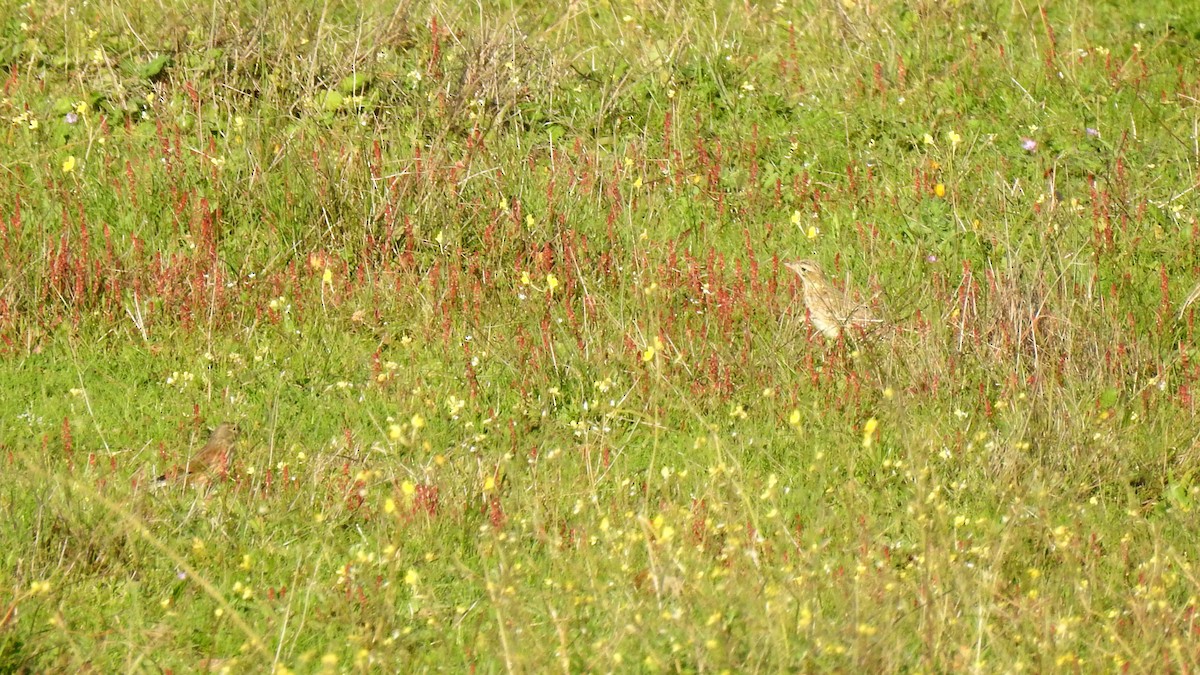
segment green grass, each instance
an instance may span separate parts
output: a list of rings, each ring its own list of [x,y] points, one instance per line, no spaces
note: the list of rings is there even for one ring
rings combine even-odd
[[[0,3],[0,415],[0,671],[700,671],[1162,671],[1196,663],[1197,549],[1196,315],[1179,304],[1200,277],[1196,187],[1200,162],[1200,11],[1170,4],[849,2],[758,4],[521,4],[481,15],[475,3],[226,3]],[[814,257],[891,319],[887,331],[828,344],[806,324],[798,280],[781,262]],[[207,489],[151,489],[152,478],[184,461],[222,420],[244,430],[229,476]]]

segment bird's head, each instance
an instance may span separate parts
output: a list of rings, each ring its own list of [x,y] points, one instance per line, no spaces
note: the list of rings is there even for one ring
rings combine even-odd
[[[800,276],[802,280],[806,281],[819,282],[824,280],[824,275],[820,266],[816,261],[805,259],[785,263],[785,266]]]
[[[231,443],[235,441],[240,434],[240,429],[236,424],[230,423],[221,423],[213,432],[211,440],[224,443]]]

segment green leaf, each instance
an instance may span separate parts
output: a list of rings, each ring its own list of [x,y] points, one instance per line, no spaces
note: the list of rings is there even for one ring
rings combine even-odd
[[[1192,507],[1192,500],[1187,485],[1177,481],[1172,481],[1168,485],[1165,491],[1165,496],[1172,506],[1186,512],[1190,512]]]
[[[344,100],[343,95],[333,90],[328,90],[321,99],[320,103],[323,109],[327,111],[334,111],[342,107]]]
[[[370,86],[373,80],[372,76],[366,73],[356,72],[340,81],[337,86],[337,91],[343,94],[355,94],[360,93]]]
[[[137,70],[138,75],[144,79],[153,80],[162,74],[163,70],[171,62],[171,56],[167,54],[159,56],[147,63],[140,66]]]
[[[216,69],[225,56],[225,51],[220,48],[209,48],[204,54],[201,68],[206,71],[211,71]]]
[[[7,65],[17,60],[23,51],[23,47],[21,43],[15,41],[7,45],[0,46],[0,65]]]
[[[1117,389],[1112,387],[1109,387],[1102,392],[1099,398],[1100,406],[1104,408],[1111,408],[1119,401],[1119,393]]]

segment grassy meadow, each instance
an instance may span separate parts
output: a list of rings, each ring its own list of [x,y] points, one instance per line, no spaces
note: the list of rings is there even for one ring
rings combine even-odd
[[[0,668],[4,672],[1178,672],[1200,663],[1200,455],[1198,309],[1183,302],[1200,277],[1200,8],[1177,2],[802,0],[791,2],[408,2],[0,2]],[[800,280],[783,262],[811,257],[888,323],[827,341],[807,323]],[[222,421],[243,430],[231,463],[209,486],[152,484],[198,449]]]

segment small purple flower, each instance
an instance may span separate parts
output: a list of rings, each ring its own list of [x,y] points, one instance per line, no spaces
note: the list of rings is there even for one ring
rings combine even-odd
[[[1038,145],[1036,141],[1030,138],[1026,137],[1022,137],[1021,142],[1021,146],[1025,151],[1030,152],[1036,152]]]
[[[78,114],[75,112],[68,112],[65,117],[65,122],[72,125],[77,123],[79,118]]]
[[[926,256],[926,262],[930,264],[938,262],[938,257],[934,254],[930,254]]]
[[[1090,127],[1086,127],[1085,130],[1087,136],[1094,138],[1100,138],[1100,133],[1097,129]]]

